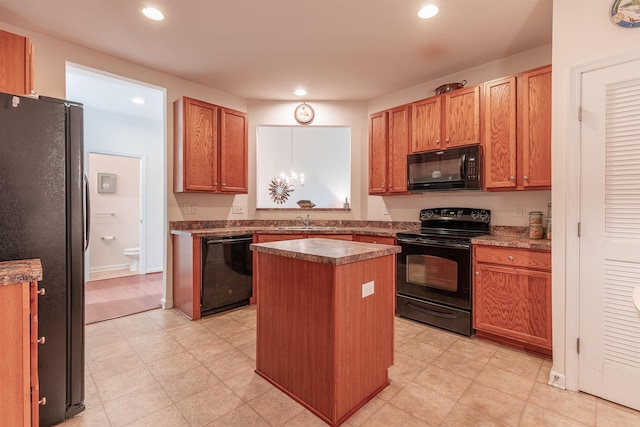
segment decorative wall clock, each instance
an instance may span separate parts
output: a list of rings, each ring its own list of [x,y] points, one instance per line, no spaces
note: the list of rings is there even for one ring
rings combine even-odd
[[[306,124],[311,122],[314,117],[314,112],[313,108],[309,105],[304,103],[297,106],[294,112],[294,116],[297,121],[302,124]]]
[[[640,0],[613,0],[610,12],[611,20],[615,24],[625,28],[640,28]]]

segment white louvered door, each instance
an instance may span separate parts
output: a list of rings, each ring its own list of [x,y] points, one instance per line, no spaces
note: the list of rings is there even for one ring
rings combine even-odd
[[[640,322],[633,307],[631,296],[633,289],[640,284],[640,59],[582,74],[581,166],[580,317],[579,389],[583,391],[640,410]]]

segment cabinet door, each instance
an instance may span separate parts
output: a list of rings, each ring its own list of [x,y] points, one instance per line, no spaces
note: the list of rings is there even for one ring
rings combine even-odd
[[[516,77],[509,77],[488,82],[484,86],[484,107],[483,111],[484,119],[484,181],[485,189],[515,189],[516,183],[517,128],[516,126],[517,98]]]
[[[491,264],[475,263],[475,269],[476,273],[473,291],[474,305],[474,326],[478,331],[490,333],[520,342],[524,344],[550,350],[552,345],[551,340],[551,274],[546,272],[515,268]]]
[[[388,137],[387,118],[387,111],[373,114],[369,119],[369,194],[382,194],[386,192],[387,146]]]
[[[278,241],[287,240],[302,239],[306,237],[302,234],[256,234],[254,240],[257,243],[261,243]]]
[[[184,186],[184,191],[193,191],[214,192],[219,190],[218,175],[218,152],[217,148],[218,134],[217,117],[219,108],[213,105],[188,98],[184,98],[184,140],[182,146]]]
[[[28,94],[33,88],[33,50],[28,38],[0,30],[0,91],[13,94]]]
[[[410,149],[412,153],[441,149],[441,133],[442,105],[440,96],[435,96],[412,104],[411,109],[412,113],[411,128],[411,145]]]
[[[248,144],[248,139],[247,114],[232,110],[221,108],[220,119],[220,131],[221,135],[220,144],[220,174],[221,192],[230,193],[247,193],[247,170],[248,158],[247,154]]]
[[[477,86],[450,92],[444,95],[444,144],[443,148],[449,148],[467,145],[476,144],[480,142],[480,105],[479,87]]]
[[[522,186],[526,188],[551,189],[551,65],[527,72],[522,75],[522,102],[521,106],[522,118],[521,150],[522,164],[521,172]]]
[[[371,243],[378,244],[395,245],[395,237],[385,236],[363,235],[354,235],[352,240],[359,242]]]
[[[388,177],[387,186],[388,193],[407,193],[407,155],[409,150],[410,138],[410,105],[406,105],[394,108],[389,111],[389,129],[388,166],[387,173]]]
[[[338,240],[348,241],[352,241],[354,237],[350,234],[309,234],[305,236],[308,238],[320,238]]]

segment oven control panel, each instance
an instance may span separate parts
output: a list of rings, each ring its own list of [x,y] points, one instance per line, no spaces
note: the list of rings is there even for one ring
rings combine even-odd
[[[491,215],[490,210],[484,209],[462,208],[434,208],[432,209],[423,209],[420,213],[420,220],[423,221],[449,220],[458,221],[465,221],[489,223]]]

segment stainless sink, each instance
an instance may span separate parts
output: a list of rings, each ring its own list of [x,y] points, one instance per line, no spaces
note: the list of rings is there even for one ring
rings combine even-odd
[[[338,229],[334,226],[308,226],[310,227],[302,226],[278,226],[280,227],[276,227],[276,229],[283,230],[333,230]]]

